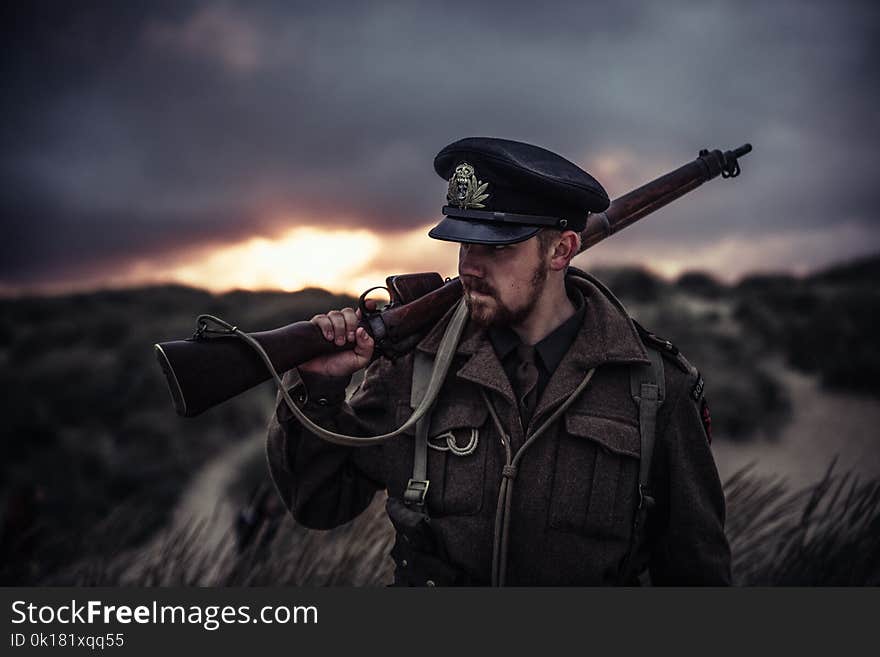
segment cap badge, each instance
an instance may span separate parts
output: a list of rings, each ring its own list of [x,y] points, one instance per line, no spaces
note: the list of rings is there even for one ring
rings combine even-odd
[[[478,181],[474,167],[468,163],[464,162],[457,166],[449,181],[447,199],[450,205],[455,205],[462,209],[471,208],[485,208],[483,202],[490,196],[485,191],[489,184]]]

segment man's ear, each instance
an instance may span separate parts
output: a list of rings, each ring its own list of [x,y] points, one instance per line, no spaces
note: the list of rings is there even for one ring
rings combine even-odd
[[[565,269],[573,258],[577,253],[579,247],[580,241],[578,234],[570,229],[562,232],[559,236],[553,243],[554,245],[551,254],[550,269],[555,271]]]

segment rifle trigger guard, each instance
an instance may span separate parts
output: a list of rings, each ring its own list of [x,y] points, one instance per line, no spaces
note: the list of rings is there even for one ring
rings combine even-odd
[[[391,291],[386,286],[375,286],[368,289],[361,294],[358,301],[358,307],[361,317],[374,340],[378,343],[387,338],[387,333],[384,321],[381,318],[381,313],[378,311],[371,311],[366,308],[366,298],[369,293],[375,290],[380,289],[385,290],[391,298]]]

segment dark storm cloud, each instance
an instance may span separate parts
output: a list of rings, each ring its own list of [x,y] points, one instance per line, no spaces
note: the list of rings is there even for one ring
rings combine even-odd
[[[411,3],[327,3],[300,7],[293,3],[52,3],[24,3],[6,23],[0,198],[4,232],[0,283],[43,281],[132,256],[276,230],[283,216],[340,225],[362,224],[388,230],[425,224],[442,204],[443,184],[432,171],[431,158],[441,146],[464,135],[487,134],[540,143],[589,167],[603,156],[616,158],[628,176],[606,178],[612,197],[695,156],[700,147],[733,147],[748,139],[756,145],[738,182],[715,183],[638,229],[643,240],[703,243],[729,235],[760,235],[845,222],[876,228],[875,142],[878,11],[871,4],[792,2],[770,3],[438,3],[420,8]]]

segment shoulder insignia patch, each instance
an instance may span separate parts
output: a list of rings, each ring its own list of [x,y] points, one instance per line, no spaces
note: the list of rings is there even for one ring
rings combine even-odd
[[[703,378],[698,371],[697,374],[697,380],[691,391],[691,395],[694,401],[698,402],[702,396],[705,388],[705,383]]]

